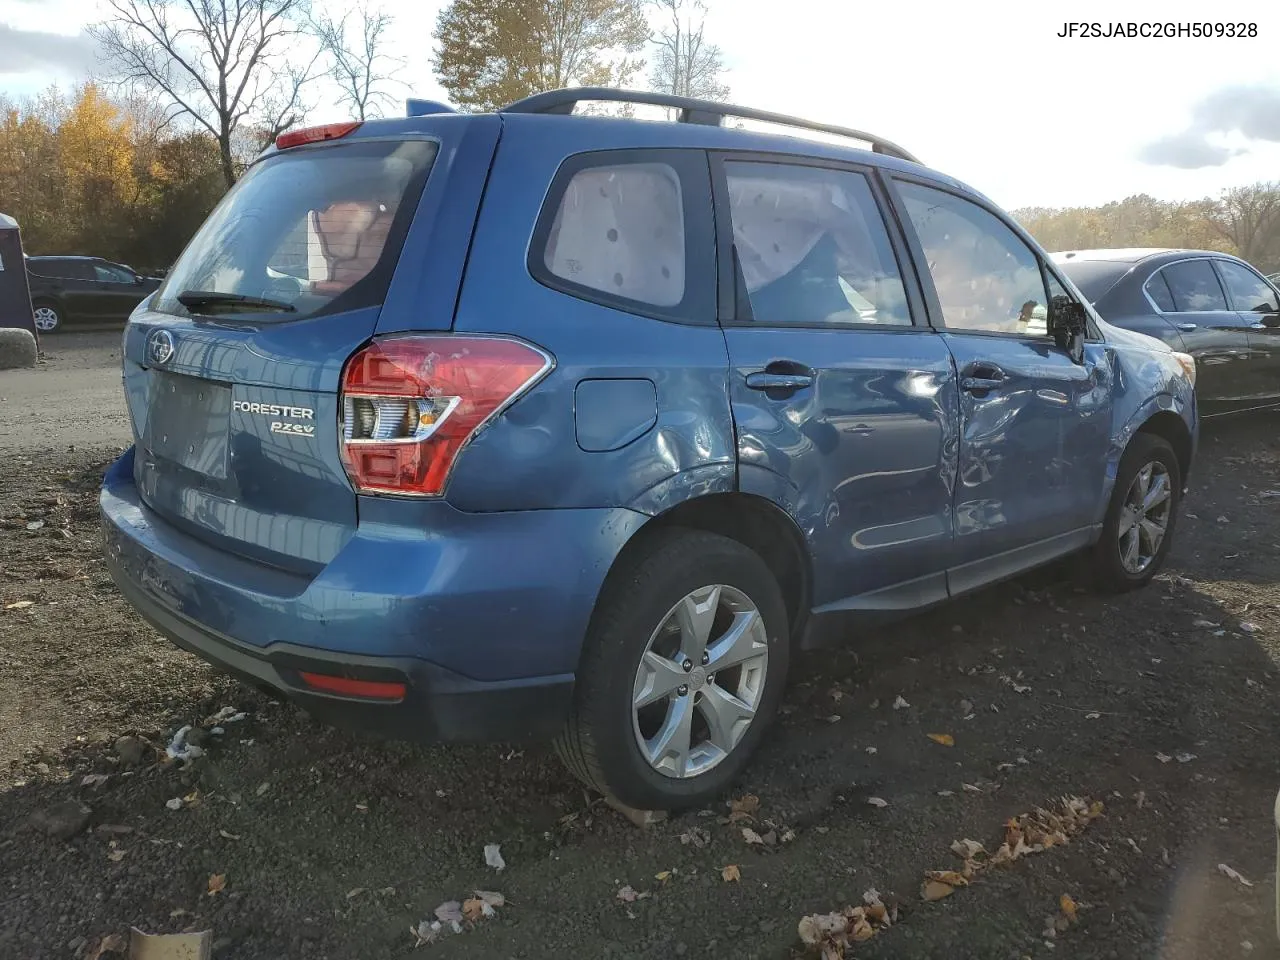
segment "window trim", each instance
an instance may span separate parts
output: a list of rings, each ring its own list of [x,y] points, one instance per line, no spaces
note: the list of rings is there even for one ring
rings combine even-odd
[[[876,166],[832,159],[752,150],[717,150],[709,152],[715,211],[718,282],[719,322],[722,327],[780,330],[841,330],[897,333],[932,332],[924,318],[924,302],[903,240]],[[893,324],[837,321],[805,324],[761,321],[742,317],[739,307],[738,272],[734,260],[732,221],[726,164],[735,162],[811,168],[864,176],[886,233],[906,298],[910,324]]]
[[[1162,263],[1142,283],[1142,293],[1155,312],[1160,316],[1201,315],[1227,312],[1232,313],[1237,312],[1230,306],[1231,302],[1221,276],[1213,264],[1215,257],[1207,256],[1188,256]],[[1204,261],[1208,263],[1223,296],[1224,305],[1223,309],[1201,310],[1181,310],[1165,311],[1160,309],[1146,289],[1146,284],[1157,274],[1172,266],[1195,261]],[[1166,276],[1165,280],[1176,308],[1177,299]]]
[[[993,337],[1030,343],[1056,345],[1052,334],[1039,335],[997,330],[971,330],[947,327],[931,272],[928,268],[928,260],[896,183],[908,183],[941,192],[970,203],[989,214],[1011,231],[1027,248],[1039,265],[1047,299],[1048,295],[1048,276],[1052,276],[1067,293],[1079,303],[1074,286],[1068,283],[1033,238],[1002,210],[978,196],[943,182],[901,171],[881,169],[891,201],[908,249],[915,264],[915,271],[925,299],[929,325],[938,332],[969,336]],[[1091,305],[1083,304],[1087,320],[1086,343],[1101,343],[1104,339],[1094,321]]]
[[[1280,311],[1280,293],[1262,274],[1246,261],[1219,256],[1212,258],[1214,269],[1227,300],[1228,308],[1238,313],[1265,316],[1276,316]],[[1270,290],[1276,299],[1277,311],[1259,311],[1251,309],[1241,309],[1233,305],[1233,298],[1222,270],[1222,264],[1230,264],[1241,268],[1252,274],[1262,283],[1264,287]]]
[[[714,230],[710,182],[704,150],[694,148],[668,148],[636,147],[586,151],[569,155],[561,161],[543,198],[526,253],[526,268],[533,279],[544,287],[579,300],[616,310],[630,315],[677,323],[706,326],[716,323],[715,259],[713,254]],[[685,291],[680,302],[668,307],[625,298],[571,281],[552,273],[545,265],[546,244],[566,190],[575,174],[587,169],[628,164],[662,164],[672,169],[679,181],[684,222],[685,260]]]

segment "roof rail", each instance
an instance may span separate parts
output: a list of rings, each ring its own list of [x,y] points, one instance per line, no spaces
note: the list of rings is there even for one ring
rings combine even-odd
[[[577,87],[554,90],[533,95],[510,104],[498,112],[511,113],[571,114],[577,103],[587,101],[638,103],[679,109],[678,122],[720,126],[726,116],[749,119],[843,136],[870,143],[874,152],[916,163],[921,162],[906,150],[889,141],[866,132],[840,126],[821,123],[757,109],[652,91],[641,91],[602,87]]]

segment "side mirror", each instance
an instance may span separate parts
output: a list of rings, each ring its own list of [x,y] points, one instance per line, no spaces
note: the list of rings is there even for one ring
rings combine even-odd
[[[1060,349],[1066,351],[1075,363],[1083,363],[1084,343],[1088,328],[1088,315],[1083,305],[1067,296],[1059,295],[1052,298],[1049,313],[1049,332]]]
[[[134,285],[141,285],[145,283],[145,278],[139,275],[134,274]]]

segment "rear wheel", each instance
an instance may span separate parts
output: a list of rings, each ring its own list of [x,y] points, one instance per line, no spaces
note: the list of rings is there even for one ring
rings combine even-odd
[[[1133,439],[1122,457],[1101,537],[1094,549],[1093,564],[1094,579],[1101,589],[1116,592],[1145,586],[1162,567],[1171,545],[1182,486],[1180,465],[1172,447],[1163,438],[1140,432]]]
[[[602,596],[586,642],[570,722],[557,743],[557,751],[570,770],[591,787],[639,809],[668,809],[702,804],[723,790],[744,767],[777,709],[788,667],[790,642],[782,593],[765,564],[754,552],[731,539],[699,531],[674,529],[649,537],[621,561]]]
[[[48,301],[35,303],[33,312],[36,329],[41,333],[50,333],[59,329],[62,325],[63,319],[61,311],[57,305]]]

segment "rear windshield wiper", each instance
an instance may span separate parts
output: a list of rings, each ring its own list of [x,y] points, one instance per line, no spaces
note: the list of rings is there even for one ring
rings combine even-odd
[[[208,291],[188,290],[179,294],[176,298],[184,307],[193,312],[221,312],[225,309],[250,311],[259,310],[282,312],[296,312],[296,308],[291,304],[280,301],[243,295]]]

